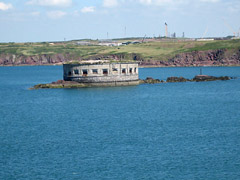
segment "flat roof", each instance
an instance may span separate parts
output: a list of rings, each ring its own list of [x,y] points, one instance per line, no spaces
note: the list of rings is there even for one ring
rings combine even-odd
[[[86,60],[82,61],[70,61],[63,63],[65,64],[80,65],[87,65],[102,64],[107,64],[116,63],[120,64],[133,63],[138,63],[138,62],[131,60],[127,61],[129,60],[122,61],[112,60]]]

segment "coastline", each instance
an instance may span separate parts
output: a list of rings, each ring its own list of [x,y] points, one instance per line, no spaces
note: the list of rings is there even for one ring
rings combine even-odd
[[[151,65],[147,65],[141,66],[140,64],[139,68],[165,68],[180,67],[178,68],[185,67],[240,67],[240,63],[239,65],[216,65],[208,66],[210,65],[196,66],[165,66]]]
[[[55,65],[60,65],[66,62],[71,61],[96,60],[113,60],[117,61],[126,60],[133,60],[139,63],[139,67],[180,67],[225,66],[240,66],[240,40],[221,40],[223,41],[204,42],[192,42],[191,44],[180,42],[175,43],[167,42],[149,42],[138,45],[124,46],[113,48],[115,47],[106,47],[104,52],[100,51],[102,47],[96,46],[81,46],[85,49],[83,53],[78,45],[72,44],[70,49],[65,47],[67,44],[58,44],[51,46],[48,44],[13,44],[8,44],[0,47],[4,49],[0,52],[0,66],[16,66]]]
[[[180,67],[180,68],[183,67],[240,67],[240,64],[235,64],[237,65],[210,65],[194,66],[188,66],[190,65],[182,66],[175,66],[173,65],[169,66],[153,65],[139,65],[139,68],[165,68]],[[12,65],[0,65],[0,67],[12,67],[31,66],[29,67],[34,66],[61,66],[64,64],[62,63],[58,63],[54,64],[28,64]]]

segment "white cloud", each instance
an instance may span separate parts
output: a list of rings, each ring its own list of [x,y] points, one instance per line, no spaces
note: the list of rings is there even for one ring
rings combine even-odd
[[[92,7],[85,7],[81,9],[81,12],[84,13],[90,13],[95,11],[95,7],[91,6]]]
[[[12,4],[8,3],[8,4],[1,2],[0,3],[0,10],[4,10],[2,11],[8,10],[12,8],[13,8]]]
[[[175,6],[180,4],[184,4],[195,3],[199,2],[214,3],[220,2],[220,0],[191,0],[193,1],[189,0],[131,0],[145,5],[153,5],[162,6],[171,5]]]
[[[31,12],[30,15],[33,16],[39,16],[40,14],[40,12],[36,12],[38,11],[34,12]]]
[[[177,3],[175,4],[181,3],[181,1],[167,0],[156,0],[153,2],[157,5],[163,5]]]
[[[181,4],[194,3],[201,1],[203,1],[208,2],[206,1],[213,2],[217,2],[221,0],[103,0],[103,6],[106,7],[115,7],[121,4],[124,5],[122,4],[126,5],[130,3],[134,3],[139,4],[139,3],[143,5],[161,6],[176,6]]]
[[[139,0],[140,3],[145,4],[151,4],[152,2],[152,0]]]
[[[58,19],[66,15],[68,13],[61,11],[49,11],[51,12],[47,12],[47,16],[52,19]]]
[[[219,0],[200,0],[201,2],[214,3],[221,1]]]
[[[48,6],[54,6],[63,7],[67,7],[72,5],[72,0],[31,0],[26,3],[32,5]]]
[[[106,7],[114,7],[118,6],[119,2],[118,4],[118,0],[103,0],[103,6]]]
[[[76,10],[71,13],[73,16],[79,16],[79,12]]]
[[[240,2],[227,2],[226,5],[228,12],[233,13],[239,13],[240,6]]]
[[[188,0],[132,0],[138,3],[140,3],[144,5],[152,5],[161,6],[172,5],[174,6],[180,4],[187,3],[190,1]]]

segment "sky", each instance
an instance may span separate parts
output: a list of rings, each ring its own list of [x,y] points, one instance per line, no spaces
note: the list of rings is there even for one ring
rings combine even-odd
[[[220,37],[236,34],[240,31],[240,0],[0,0],[0,42],[34,42],[57,41],[80,39],[108,39],[130,37],[156,37],[165,35],[165,21],[168,25],[168,30],[169,34],[176,33],[177,37],[182,37],[183,31],[185,36],[190,38],[205,37]]]

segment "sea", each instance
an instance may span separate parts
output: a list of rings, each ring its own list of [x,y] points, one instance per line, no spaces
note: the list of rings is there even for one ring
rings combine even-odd
[[[136,180],[140,179],[153,180],[240,180],[240,67],[202,67],[202,73],[215,76],[230,76],[235,78],[228,81],[196,82],[149,84],[125,87],[86,88],[76,89],[50,89],[28,90],[33,86],[40,83],[47,83],[62,79],[62,66],[24,66],[20,67],[0,67],[0,180],[23,180],[27,179],[34,180],[99,180],[103,179],[116,180]],[[151,77],[165,80],[171,76],[182,76],[186,78],[192,78],[200,72],[200,67],[173,67],[169,68],[139,68],[140,79]]]

